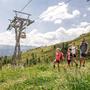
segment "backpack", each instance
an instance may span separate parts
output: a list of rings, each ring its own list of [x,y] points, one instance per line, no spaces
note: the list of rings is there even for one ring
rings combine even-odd
[[[60,59],[63,60],[64,58],[63,54],[62,52]]]
[[[85,53],[87,50],[88,44],[86,42],[82,42],[80,46],[80,49],[82,53]]]

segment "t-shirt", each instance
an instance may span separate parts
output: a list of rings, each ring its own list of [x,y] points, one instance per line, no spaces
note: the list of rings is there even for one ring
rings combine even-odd
[[[67,60],[68,60],[72,59],[69,57],[71,57],[70,54],[72,53],[68,52],[67,53]]]
[[[86,52],[88,47],[88,43],[86,42],[82,42],[80,46],[80,50],[83,54],[84,53]]]
[[[56,60],[58,60],[58,61],[62,58],[63,54],[62,52],[56,52]]]
[[[76,54],[76,48],[77,50],[76,46],[71,46],[71,52],[72,54]]]

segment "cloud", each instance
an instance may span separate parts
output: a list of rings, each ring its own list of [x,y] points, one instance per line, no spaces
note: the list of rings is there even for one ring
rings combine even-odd
[[[90,25],[90,23],[86,22],[81,22],[80,25],[80,27],[85,27],[89,25]]]
[[[84,33],[86,33],[90,32],[90,23],[86,22],[81,22],[80,25],[76,26],[78,27],[71,28],[67,30],[65,28],[61,27],[56,30],[52,32],[42,33],[38,31],[40,30],[35,29],[33,30],[29,33],[27,33],[27,38],[25,39],[21,39],[21,45],[25,45],[38,46],[52,45],[53,44],[66,41],[75,39],[77,37]],[[15,45],[15,37],[14,39],[15,35],[10,31],[5,31],[7,32],[0,33],[0,38],[1,36],[0,40],[0,44],[5,45]]]
[[[78,25],[72,24],[73,27],[80,27],[85,28],[89,26],[90,24],[90,23],[86,22],[81,22],[80,25]]]
[[[90,7],[88,7],[87,10],[90,11]]]
[[[61,24],[62,22],[62,20],[58,19],[57,20],[56,19],[54,23],[57,24]]]
[[[75,10],[70,13],[70,11],[68,5],[69,4],[62,3],[58,3],[60,4],[56,5],[48,7],[49,8],[40,15],[40,19],[43,21],[50,21],[56,23],[60,23],[64,20],[66,19],[70,19],[75,18],[75,17],[80,15],[80,11],[79,10]]]
[[[87,17],[87,14],[84,14],[83,17]]]
[[[14,45],[15,43],[15,37],[14,39],[15,35],[10,31],[8,31],[0,33],[0,45]]]
[[[80,12],[77,10],[75,10],[71,13],[73,13],[73,17],[80,15]]]

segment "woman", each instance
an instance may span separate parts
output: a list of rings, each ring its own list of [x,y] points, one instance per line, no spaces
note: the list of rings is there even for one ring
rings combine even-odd
[[[54,66],[55,69],[55,65],[57,62],[58,68],[59,71],[59,64],[62,58],[63,59],[64,59],[63,52],[62,54],[61,49],[57,48],[56,51],[54,63],[53,67]]]
[[[72,66],[74,61],[75,65],[76,63],[76,66],[78,66],[77,53],[77,48],[74,42],[73,42],[71,47],[72,59]]]

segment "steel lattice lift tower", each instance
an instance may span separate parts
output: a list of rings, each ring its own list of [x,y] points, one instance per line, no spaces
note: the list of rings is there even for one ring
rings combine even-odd
[[[17,64],[17,61],[18,63],[21,59],[21,54],[20,41],[21,38],[24,39],[26,38],[26,32],[24,30],[33,23],[34,23],[34,21],[29,19],[29,16],[30,18],[31,14],[26,13],[14,10],[15,16],[13,20],[9,20],[10,22],[9,26],[8,26],[7,30],[11,30],[14,29],[15,31],[15,39],[16,41],[14,53],[12,57],[12,64]],[[22,15],[26,17],[22,17],[18,15],[21,14]]]

